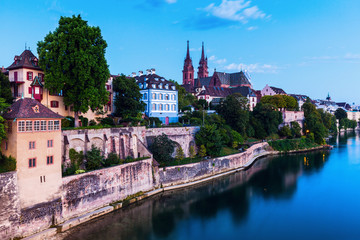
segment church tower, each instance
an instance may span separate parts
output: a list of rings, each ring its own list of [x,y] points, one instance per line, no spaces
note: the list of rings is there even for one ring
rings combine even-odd
[[[199,62],[198,73],[198,79],[208,77],[209,73],[208,74],[207,57],[205,59],[204,48],[204,44],[202,41],[202,53],[201,58]]]
[[[193,86],[194,86],[194,68],[192,64],[192,61],[190,57],[189,50],[189,41],[187,41],[187,53],[186,57],[184,61],[183,76],[183,85],[190,84]]]

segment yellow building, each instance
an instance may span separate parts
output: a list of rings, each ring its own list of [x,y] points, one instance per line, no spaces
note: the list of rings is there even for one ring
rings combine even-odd
[[[9,109],[3,116],[6,121],[8,127],[7,140],[2,142],[1,150],[4,155],[15,157],[17,162],[16,172],[17,172],[21,208],[26,208],[34,205],[38,203],[47,202],[61,197],[60,188],[62,183],[61,158],[61,120],[62,116],[52,111],[34,99],[28,98],[22,98],[11,105]]]
[[[63,92],[55,93],[49,92],[44,86],[44,74],[42,70],[38,65],[38,59],[30,50],[26,50],[19,56],[15,56],[14,61],[7,69],[12,92],[16,100],[22,97],[26,98],[30,98],[32,97],[53,111],[63,116],[70,116],[74,117],[74,113],[71,106],[69,107],[65,106],[63,99]],[[90,110],[86,113],[81,115],[91,120],[99,117],[105,117],[112,112],[112,78],[111,76],[106,86],[109,93],[109,102],[100,113],[95,113]]]

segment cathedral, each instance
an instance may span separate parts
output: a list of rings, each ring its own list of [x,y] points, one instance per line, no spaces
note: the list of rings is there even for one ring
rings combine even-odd
[[[204,43],[202,43],[202,49],[197,74],[197,78],[195,78],[194,69],[190,55],[189,46],[189,41],[187,41],[187,51],[183,69],[183,82],[182,86],[186,89],[186,91],[194,95],[199,99],[204,99],[210,103],[217,104],[223,98],[234,93],[239,93],[249,99],[249,106],[251,110],[255,107],[257,100],[256,93],[253,89],[248,75],[242,71],[234,73],[229,73],[214,71],[213,76],[209,76],[208,65],[208,60],[205,54],[204,47]]]

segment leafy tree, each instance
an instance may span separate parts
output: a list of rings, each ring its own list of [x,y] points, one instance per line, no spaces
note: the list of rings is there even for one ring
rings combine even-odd
[[[107,167],[108,167],[122,163],[122,161],[116,153],[112,152],[113,153],[109,153],[107,158],[104,162],[104,166]]]
[[[235,93],[226,97],[224,101],[219,105],[217,110],[220,115],[227,121],[225,122],[231,126],[231,127],[242,135],[246,135],[246,128],[248,124],[249,120],[248,99],[244,97],[240,94],[239,93]]]
[[[199,100],[195,100],[193,103],[193,106],[197,109],[205,110],[209,108],[209,106],[208,102],[204,99],[197,99]]]
[[[72,147],[69,151],[69,157],[71,161],[71,163],[74,167],[75,170],[78,170],[83,163],[84,157],[83,151],[78,152],[74,149]]]
[[[339,108],[335,111],[335,115],[336,119],[343,119],[347,118],[347,114],[345,110],[341,108]]]
[[[59,21],[59,25],[54,32],[48,33],[43,41],[38,42],[39,65],[44,70],[45,76],[45,87],[52,92],[63,92],[65,106],[73,106],[75,114],[75,127],[78,127],[78,119],[79,113],[85,113],[90,109],[94,111],[98,108],[103,107],[108,101],[108,93],[105,88],[105,84],[108,80],[109,74],[108,66],[105,57],[106,42],[102,37],[100,27],[91,27],[79,15],[70,17],[61,17]]]
[[[282,124],[282,116],[281,112],[277,111],[277,107],[273,105],[269,104],[264,104],[260,102],[260,103],[257,104],[253,110],[252,114],[251,123],[255,131],[255,137],[262,139],[263,139],[267,136],[269,136],[278,132],[278,127],[281,122]]]
[[[100,169],[104,164],[104,158],[100,149],[92,145],[92,146],[91,150],[86,153],[86,169],[89,170],[93,170]]]
[[[287,126],[286,125],[284,126],[281,128],[280,127],[279,134],[282,138],[283,137],[288,138],[292,137],[291,129]]]
[[[1,72],[0,73],[0,98],[2,98],[5,100],[4,102],[10,105],[13,103],[13,99],[14,99],[12,95],[10,83],[8,77]]]
[[[201,145],[199,149],[199,155],[202,159],[203,158],[207,155],[205,146],[203,145]]]
[[[163,165],[173,160],[172,154],[174,151],[176,144],[175,142],[171,140],[163,133],[164,134],[155,137],[153,142],[150,146],[149,148],[151,152],[152,152],[154,157],[159,163]]]
[[[188,108],[187,110],[187,106],[193,105],[196,100],[196,97],[186,91],[184,87],[183,87],[178,83],[173,80],[169,80],[174,83],[178,92],[178,109],[182,111],[189,110]]]
[[[3,139],[6,139],[6,132],[5,119],[0,115],[0,145]],[[3,98],[0,98],[0,114],[3,113],[9,106],[9,104],[4,101],[7,101]]]
[[[195,136],[196,144],[201,147],[203,144],[205,147],[207,155],[208,154],[213,157],[216,157],[220,155],[222,148],[223,144],[223,140],[221,136],[220,131],[218,130],[216,125],[206,125],[202,127],[201,127],[199,131],[197,132]]]
[[[298,122],[294,121],[292,122],[291,123],[291,133],[293,138],[300,138],[301,136],[301,127]]]
[[[176,153],[175,158],[178,162],[179,161],[183,160],[185,156],[183,150],[181,146],[178,146],[176,150]]]
[[[136,82],[134,78],[128,78],[124,75],[121,75],[113,80],[113,89],[115,93],[115,98],[114,103],[115,107],[114,116],[120,117],[124,120],[130,118],[137,118],[145,109],[145,104],[142,100],[142,94],[140,93],[140,89]]]
[[[295,98],[291,96],[283,95],[272,95],[274,96],[266,95],[268,96],[263,96],[260,101],[264,104],[271,104],[277,107],[277,108],[281,108],[283,109],[285,108],[289,110],[295,110],[298,108],[298,104]]]
[[[304,132],[307,136],[308,138],[313,139],[316,143],[321,144],[325,143],[324,142],[324,138],[329,132],[329,131],[325,126],[322,119],[321,114],[310,101],[307,101],[303,104],[302,108],[304,112],[305,119],[304,124]]]
[[[189,149],[189,156],[191,159],[195,157],[196,153],[195,147],[191,145]]]

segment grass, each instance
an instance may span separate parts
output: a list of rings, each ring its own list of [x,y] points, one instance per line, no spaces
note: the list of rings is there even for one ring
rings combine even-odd
[[[268,142],[271,147],[275,150],[277,151],[286,152],[294,150],[299,150],[308,149],[310,148],[319,147],[320,145],[313,142],[309,139],[305,138],[302,138],[298,139],[285,139],[281,140],[271,141]]]

